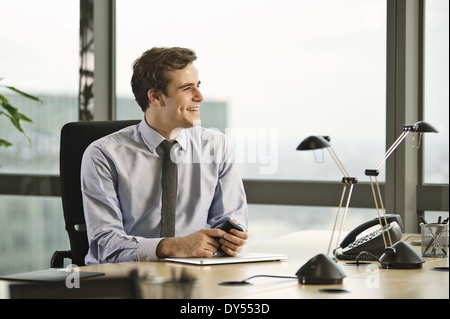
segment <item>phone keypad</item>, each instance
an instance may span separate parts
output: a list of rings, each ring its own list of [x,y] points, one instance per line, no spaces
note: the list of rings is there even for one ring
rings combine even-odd
[[[371,240],[376,237],[381,235],[381,229],[378,229],[358,239],[356,239],[353,243],[349,244],[348,248],[350,249],[356,247],[357,247],[362,244]]]

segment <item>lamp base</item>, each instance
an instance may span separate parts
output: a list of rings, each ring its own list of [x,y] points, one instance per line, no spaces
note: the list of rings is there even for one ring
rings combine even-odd
[[[336,262],[330,258],[322,254],[319,254],[312,258],[297,271],[296,275],[298,278],[299,283],[304,284],[320,285],[325,284],[341,284],[343,280],[346,276],[344,272],[340,269]]]
[[[391,269],[420,269],[425,261],[421,255],[409,244],[403,241],[399,241],[389,248],[386,251],[380,258],[379,260],[381,264],[382,268]]]

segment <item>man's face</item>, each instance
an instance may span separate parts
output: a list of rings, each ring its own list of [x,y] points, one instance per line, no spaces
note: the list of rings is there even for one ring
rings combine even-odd
[[[198,71],[193,63],[189,63],[184,69],[178,70],[170,71],[168,75],[171,80],[166,88],[167,95],[162,94],[163,110],[164,120],[163,118],[165,129],[170,130],[170,131],[179,128],[186,128],[199,125],[200,119],[200,105],[203,100],[203,97],[199,89],[200,83],[198,76]]]

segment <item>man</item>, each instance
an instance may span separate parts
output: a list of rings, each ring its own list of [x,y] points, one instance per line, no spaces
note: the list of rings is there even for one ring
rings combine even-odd
[[[140,260],[155,261],[168,256],[187,257],[212,257],[219,249],[231,256],[235,256],[243,247],[248,239],[247,230],[248,217],[246,199],[241,178],[237,166],[233,161],[233,151],[230,140],[221,133],[198,126],[200,107],[203,97],[199,90],[200,82],[195,64],[196,56],[192,50],[181,48],[154,48],[147,51],[133,64],[132,89],[136,100],[144,113],[144,119],[137,125],[126,128],[92,143],[87,149],[83,157],[81,172],[82,191],[89,243],[89,251],[85,259],[86,264]],[[176,197],[168,203],[163,201],[164,193],[162,185],[166,179],[162,175],[162,167],[171,163],[164,161],[165,152],[160,144],[171,144],[170,159],[175,164],[176,185],[168,190],[176,189]],[[233,220],[242,227],[244,231],[233,230],[229,234],[217,228],[228,220]],[[171,218],[164,215],[163,206],[175,205],[174,220],[171,226],[166,226]],[[164,230],[173,227],[171,235],[163,235]]]

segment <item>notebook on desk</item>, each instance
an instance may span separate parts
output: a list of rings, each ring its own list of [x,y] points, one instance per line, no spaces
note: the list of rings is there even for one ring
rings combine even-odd
[[[278,261],[287,260],[288,256],[283,254],[270,254],[248,253],[242,253],[235,257],[216,255],[210,258],[181,258],[177,257],[165,258],[164,261],[183,263],[199,265],[212,265],[225,264],[240,263],[257,262],[274,261]]]
[[[48,269],[28,272],[9,275],[1,276],[0,277],[1,280],[22,281],[35,281],[50,282],[65,281],[71,273],[67,268],[57,269],[52,268]],[[77,272],[78,278],[83,278],[99,276],[104,275],[104,273],[96,272]]]

